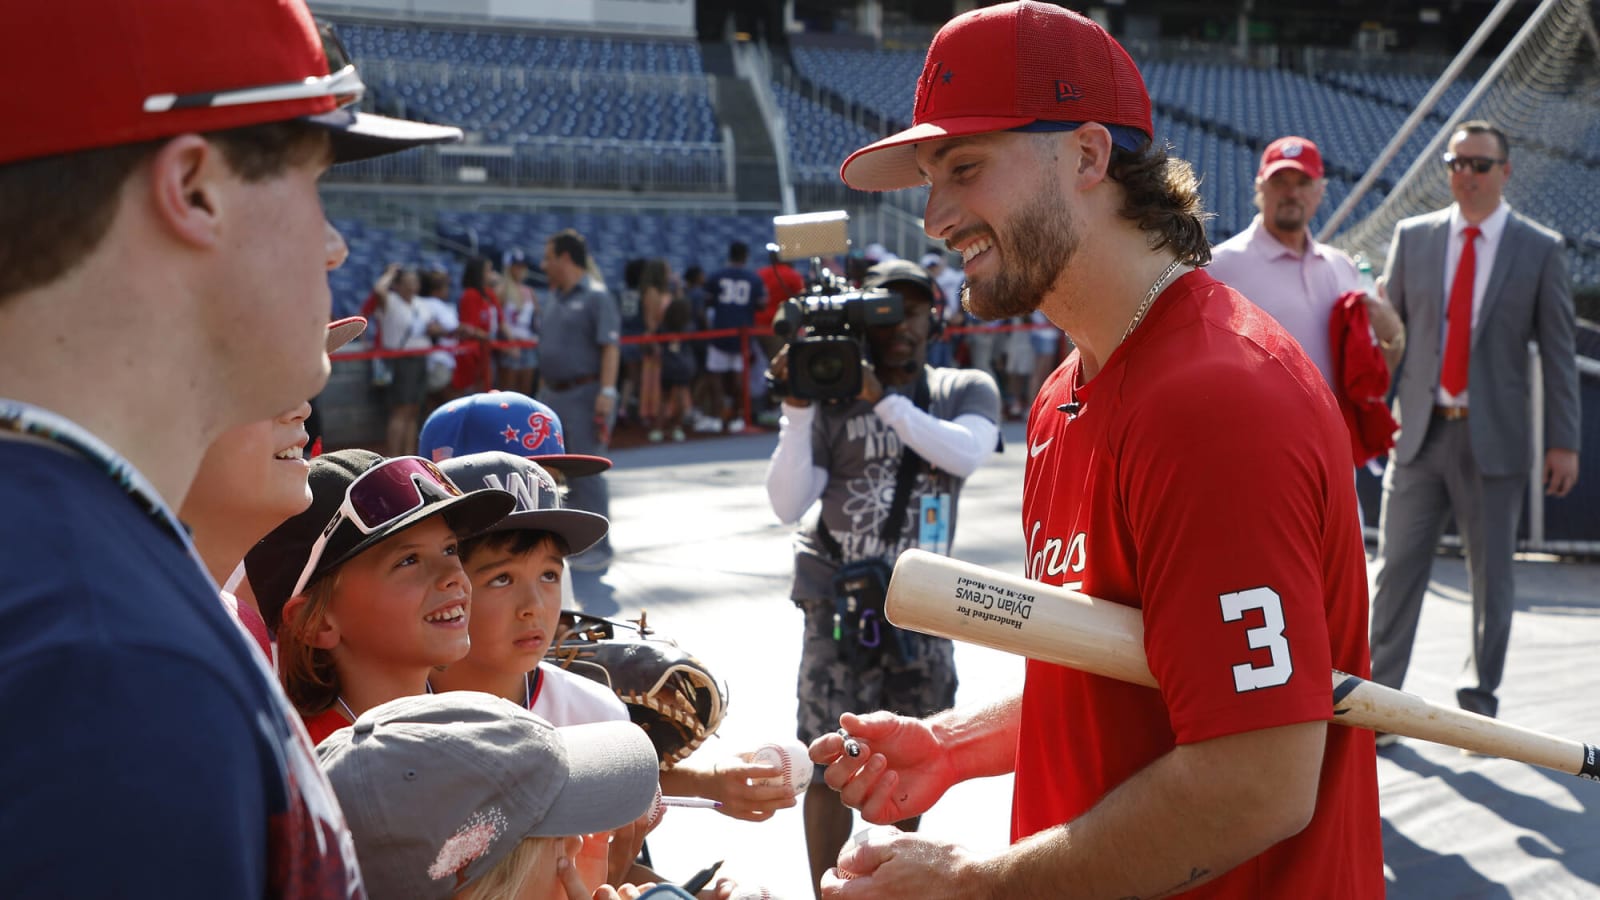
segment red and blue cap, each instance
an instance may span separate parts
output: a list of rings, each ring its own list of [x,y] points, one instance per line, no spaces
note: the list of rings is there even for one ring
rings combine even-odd
[[[613,463],[604,457],[567,453],[560,418],[549,406],[518,392],[491,391],[457,398],[438,408],[424,421],[419,440],[419,454],[436,462],[472,454],[500,451],[534,460],[540,465],[569,477],[581,477],[606,471]]]
[[[1154,135],[1149,97],[1139,70],[1127,53],[1098,23],[1054,4],[1023,0],[974,10],[952,19],[939,31],[929,49],[917,88],[912,127],[854,152],[841,166],[841,180],[856,190],[885,191],[914,187],[926,181],[915,161],[916,143],[1009,130],[1057,130],[1094,121],[1109,128],[1117,145],[1137,152]]]

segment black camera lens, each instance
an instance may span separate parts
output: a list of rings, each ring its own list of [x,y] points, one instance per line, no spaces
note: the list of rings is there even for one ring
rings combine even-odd
[[[815,354],[808,359],[807,373],[813,383],[820,385],[832,385],[839,381],[844,374],[846,360],[837,355],[831,354]]]

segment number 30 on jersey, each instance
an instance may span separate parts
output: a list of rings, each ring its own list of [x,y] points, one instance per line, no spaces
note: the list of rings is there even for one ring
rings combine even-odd
[[[1240,693],[1285,684],[1293,674],[1288,642],[1283,633],[1285,625],[1280,597],[1275,591],[1265,587],[1258,587],[1244,591],[1221,595],[1220,599],[1223,621],[1228,622],[1242,621],[1248,610],[1261,609],[1263,624],[1246,629],[1245,634],[1249,647],[1254,650],[1267,649],[1270,653],[1270,663],[1264,666],[1242,663],[1232,667],[1236,691]]]

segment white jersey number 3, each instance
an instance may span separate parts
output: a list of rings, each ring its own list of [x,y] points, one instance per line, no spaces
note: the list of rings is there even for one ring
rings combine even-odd
[[[1293,673],[1288,643],[1283,634],[1285,624],[1279,595],[1269,588],[1259,587],[1245,591],[1221,595],[1220,600],[1224,622],[1240,621],[1247,610],[1258,609],[1262,611],[1263,625],[1245,630],[1249,647],[1253,649],[1269,649],[1271,658],[1270,665],[1258,666],[1247,663],[1233,665],[1232,670],[1237,693],[1285,684]]]

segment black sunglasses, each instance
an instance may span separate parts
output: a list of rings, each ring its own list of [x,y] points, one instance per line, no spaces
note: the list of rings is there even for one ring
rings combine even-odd
[[[1479,174],[1486,174],[1496,166],[1504,163],[1508,160],[1501,158],[1465,156],[1458,156],[1452,153],[1446,153],[1441,157],[1444,164],[1455,173],[1464,173],[1469,171]]]

